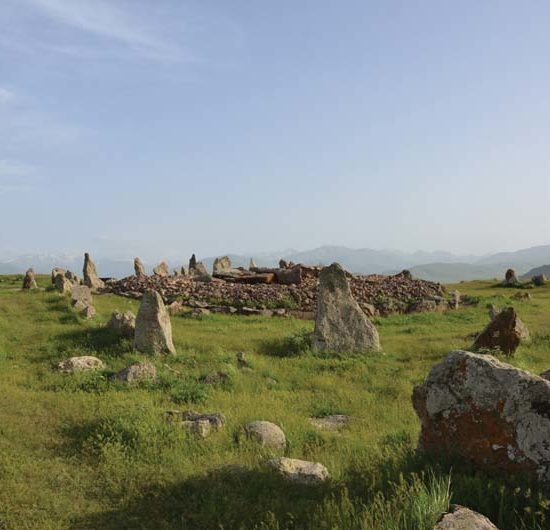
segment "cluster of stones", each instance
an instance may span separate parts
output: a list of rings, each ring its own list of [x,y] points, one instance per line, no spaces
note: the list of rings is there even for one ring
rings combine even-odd
[[[188,269],[183,267],[177,274],[169,275],[168,267],[164,262],[155,267],[153,276],[147,276],[139,257],[134,261],[135,275],[109,284],[106,290],[120,295],[138,299],[148,290],[156,290],[168,305],[174,302],[215,312],[239,313],[253,315],[264,311],[265,315],[275,307],[299,317],[313,318],[316,310],[319,279],[321,268],[281,262],[278,268],[259,268],[252,262],[249,269],[233,268],[229,257],[225,256],[215,260],[212,276],[208,272],[204,265],[193,255],[190,260]],[[365,276],[346,274],[352,294],[359,305],[368,316],[424,311],[441,311],[457,308],[461,299],[458,293],[447,295],[440,284],[412,278],[408,271],[393,276],[371,275]]]

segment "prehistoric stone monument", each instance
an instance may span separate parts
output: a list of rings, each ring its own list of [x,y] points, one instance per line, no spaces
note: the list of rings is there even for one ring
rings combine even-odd
[[[89,253],[85,253],[84,257],[83,276],[83,281],[84,285],[88,286],[93,290],[104,288],[104,283],[98,276],[95,264],[91,259]]]
[[[165,277],[170,275],[169,267],[167,263],[163,261],[163,262],[159,263],[153,270],[153,271],[156,276]]]
[[[26,272],[23,281],[22,289],[27,290],[33,289],[37,289],[37,285],[34,274],[34,270],[30,267]]]
[[[137,258],[134,258],[134,266],[135,276],[140,277],[144,277],[146,276],[144,266],[142,262],[139,257],[135,257]]]
[[[516,273],[514,269],[508,269],[505,274],[505,278],[503,282],[501,283],[505,286],[515,286],[519,284],[519,282],[517,278]]]
[[[528,340],[530,336],[527,328],[519,318],[513,307],[508,307],[496,313],[492,317],[491,321],[475,340],[473,347],[474,350],[486,349],[490,350],[497,349],[509,356],[513,355],[521,342]]]
[[[162,354],[168,353],[175,354],[175,348],[172,341],[172,331],[170,319],[168,312],[161,297],[156,291],[149,290],[144,293],[138,313],[136,318],[134,347],[143,353]]]
[[[501,362],[491,356],[457,350],[449,353],[443,361],[433,367],[424,383],[414,389],[412,401],[422,426],[418,449],[435,454],[455,455],[469,461],[484,469],[506,473],[525,473],[546,482],[550,482],[550,415],[550,382],[540,377]]]
[[[203,277],[210,276],[206,268],[202,262],[196,260],[195,254],[192,255],[189,261],[189,268],[188,268],[190,276],[196,276]]]
[[[343,268],[339,264],[335,263],[320,272],[317,309],[313,342],[313,348],[318,351],[341,352],[357,352],[376,351],[380,350],[380,345],[378,333],[374,325],[367,317],[353,297]]]
[[[231,259],[227,256],[222,256],[224,257],[219,257],[214,260],[213,267],[213,274],[219,274],[231,269],[232,267]]]

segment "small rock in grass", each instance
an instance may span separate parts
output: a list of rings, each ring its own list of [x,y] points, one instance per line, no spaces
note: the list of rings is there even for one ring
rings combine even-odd
[[[258,442],[263,446],[270,449],[283,450],[286,448],[287,443],[285,434],[279,426],[269,421],[255,421],[245,425],[244,430],[247,437],[248,438]]]
[[[111,379],[115,381],[125,382],[129,384],[144,381],[154,381],[157,377],[157,371],[155,366],[150,363],[147,362],[143,363],[135,364],[125,368],[112,376]]]
[[[335,415],[331,415],[322,417],[314,417],[309,419],[312,425],[318,428],[332,430],[337,430],[347,426],[351,422],[351,417],[346,415],[340,414]]]
[[[329,477],[329,473],[325,466],[319,463],[283,457],[268,460],[267,465],[287,480],[300,484],[309,485],[317,485],[326,481]]]
[[[206,384],[212,385],[221,384],[229,382],[230,378],[229,374],[221,371],[215,371],[217,372],[212,372],[202,376],[199,378],[199,382]]]
[[[59,363],[58,365],[58,369],[63,372],[68,373],[73,373],[83,371],[87,371],[100,370],[105,368],[104,363],[99,359],[93,356],[79,356],[77,357],[72,357]]]
[[[462,506],[457,505],[453,505],[450,512],[444,515],[441,521],[436,526],[434,530],[498,530],[496,526],[493,525],[489,519],[482,515]]]
[[[194,411],[182,411],[172,410],[164,413],[164,416],[167,421],[178,424],[189,421],[197,421],[204,420],[208,421],[213,428],[217,430],[225,425],[226,419],[222,413],[198,413]]]

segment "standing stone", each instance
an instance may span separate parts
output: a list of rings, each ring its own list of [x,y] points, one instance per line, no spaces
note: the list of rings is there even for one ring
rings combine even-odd
[[[508,307],[497,313],[491,321],[475,340],[473,347],[474,350],[484,349],[493,350],[499,350],[506,355],[510,356],[514,354],[517,348],[522,341],[529,340],[530,336],[527,328],[519,318],[513,307]]]
[[[153,269],[154,275],[161,277],[166,277],[170,275],[168,264],[166,262],[162,262]]]
[[[64,275],[66,271],[65,270],[65,269],[58,267],[54,267],[51,272],[51,282],[54,286],[55,284],[55,279],[58,274],[60,274]]]
[[[544,274],[539,274],[541,275],[536,275],[532,277],[532,283],[536,286],[543,286],[546,282],[546,278]]]
[[[104,288],[104,283],[98,276],[95,264],[91,259],[88,253],[85,253],[84,257],[83,276],[83,280],[84,284],[94,290]]]
[[[316,318],[313,342],[313,348],[318,351],[326,351],[338,353],[353,352],[380,351],[379,335],[375,327],[362,310],[353,297],[343,268],[339,264],[335,263],[322,269],[319,276],[319,285]]]
[[[252,258],[250,258],[249,266],[249,270],[252,270],[257,268],[257,265],[254,259]]]
[[[34,270],[30,267],[26,272],[23,280],[23,284],[22,289],[26,290],[35,289],[37,288],[37,285],[34,274]]]
[[[188,276],[189,274],[189,270],[184,266],[182,266],[180,270],[180,275],[183,276]]]
[[[195,268],[197,263],[196,257],[193,253],[189,261],[189,270],[191,270]]]
[[[141,278],[146,276],[144,266],[142,262],[139,257],[135,257],[134,260],[134,266],[135,276]]]
[[[508,269],[505,274],[505,278],[503,282],[503,285],[508,286],[514,286],[519,284],[519,282],[517,278],[516,273],[513,269]]]
[[[284,269],[288,268],[289,265],[287,261],[283,259],[280,259],[279,263],[279,267],[280,269]]]
[[[78,285],[80,282],[78,276],[74,273],[69,270],[67,270],[64,275],[73,285]]]
[[[194,277],[205,278],[209,278],[210,274],[202,262],[196,260],[195,254],[193,254],[189,261],[189,275]]]
[[[55,287],[57,291],[58,291],[62,294],[70,293],[73,286],[72,282],[62,273],[58,273],[55,277],[54,282]]]
[[[508,474],[528,475],[550,483],[550,416],[550,382],[540,377],[499,361],[495,357],[457,350],[450,352],[444,360],[432,367],[424,383],[414,388],[412,402],[421,422],[421,433],[418,446],[420,450],[436,455],[450,455],[471,462],[481,469]]]
[[[136,319],[134,345],[135,349],[144,353],[150,353],[157,354],[170,353],[175,354],[175,348],[172,341],[172,331],[170,319],[168,312],[160,295],[155,290],[146,290],[143,296]]]
[[[215,259],[213,265],[213,274],[218,274],[228,270],[231,269],[232,265],[231,260],[228,256],[224,256]]]
[[[88,286],[84,285],[75,285],[71,287],[71,305],[75,306],[79,305],[82,310],[86,306],[91,306],[93,302],[92,294],[91,290]]]

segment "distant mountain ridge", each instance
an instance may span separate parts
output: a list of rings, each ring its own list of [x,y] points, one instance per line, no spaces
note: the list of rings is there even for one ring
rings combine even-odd
[[[460,256],[444,251],[425,252],[421,251],[410,253],[393,250],[353,249],[342,246],[325,245],[314,249],[304,251],[286,250],[279,252],[240,254],[229,254],[234,266],[248,267],[250,258],[254,259],[258,266],[276,266],[279,259],[312,265],[327,265],[333,262],[339,262],[347,269],[355,273],[364,274],[376,273],[389,274],[409,269],[413,275],[419,278],[446,283],[466,280],[502,277],[507,268],[514,268],[520,276],[535,268],[550,264],[550,245],[539,246],[523,249],[513,252],[502,252],[484,256]],[[39,273],[49,273],[54,266],[60,266],[71,270],[80,275],[82,271],[83,255],[28,254],[7,260],[0,259],[0,274],[22,273],[31,266]],[[101,276],[124,277],[133,274],[133,257],[118,259],[92,255]],[[179,270],[183,264],[187,266],[189,256],[169,261],[170,268]],[[202,258],[198,256],[210,270],[215,257]],[[152,274],[152,268],[159,263],[154,263],[144,260],[146,271]]]

